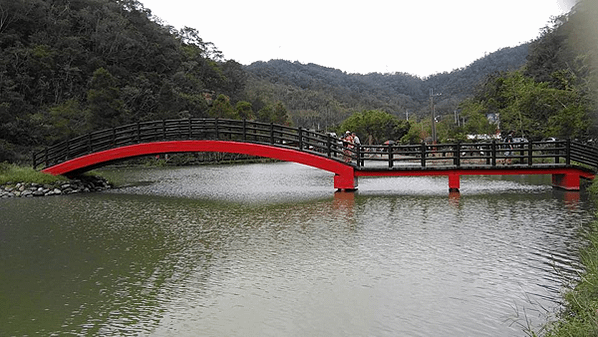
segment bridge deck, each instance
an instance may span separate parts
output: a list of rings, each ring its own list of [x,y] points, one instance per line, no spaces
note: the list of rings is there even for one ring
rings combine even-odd
[[[566,188],[578,189],[580,177],[591,179],[598,168],[598,149],[568,140],[548,142],[527,142],[513,145],[494,141],[490,142],[439,144],[396,144],[355,146],[324,133],[286,126],[251,121],[202,118],[140,122],[95,132],[58,143],[34,154],[33,167],[42,166],[44,171],[56,174],[80,172],[121,159],[154,154],[184,152],[223,152],[240,153],[302,163],[330,171],[335,173],[335,187],[341,189],[353,189],[357,187],[356,176],[440,175],[449,176],[449,188],[458,188],[459,175],[532,174],[553,174],[553,182]],[[513,165],[502,165],[506,160],[512,161]]]

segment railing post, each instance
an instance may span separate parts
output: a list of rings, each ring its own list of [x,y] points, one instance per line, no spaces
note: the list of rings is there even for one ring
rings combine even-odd
[[[530,140],[528,143],[528,159],[527,157],[528,162],[528,166],[532,166],[533,162],[533,142]]]
[[[298,142],[299,150],[302,151],[303,149],[303,131],[301,127],[299,127],[298,130]]]
[[[193,118],[189,117],[188,124],[188,131],[189,131],[188,135],[188,139],[192,139],[192,119]]]
[[[217,118],[215,118],[215,130],[216,140],[219,140],[220,136],[219,138],[219,119]]]
[[[360,166],[364,167],[362,166],[364,166],[365,159],[364,161],[365,155],[365,154],[363,150],[362,151],[362,147],[360,143],[358,146],[358,147],[360,155],[359,156],[359,160],[361,161]]]
[[[90,155],[93,151],[92,150],[92,133],[90,133],[88,139],[88,152]]]
[[[355,146],[357,150],[356,154],[357,156],[356,160],[357,164],[357,168],[358,167],[362,166],[361,153],[361,145],[359,144],[355,144]]]
[[[456,146],[457,151],[454,155],[455,157],[454,162],[453,164],[458,167],[462,166],[461,165],[461,141],[458,141],[457,144],[457,148]]]
[[[388,148],[388,154],[389,168],[392,168],[394,164],[393,151],[392,143],[390,142],[389,141]]]
[[[425,142],[422,141],[421,146],[421,166],[424,167],[426,166],[426,146]]]
[[[246,120],[247,119],[243,118],[243,123],[242,127],[243,133],[243,141],[246,141],[247,140],[246,129]]]
[[[569,166],[571,161],[571,140],[569,139],[567,139],[566,144],[566,165]]]
[[[492,141],[491,150],[492,162],[492,166],[495,167],[496,165],[496,157],[497,159],[496,150],[497,150],[496,141],[494,138]]]
[[[163,128],[162,126],[163,132],[163,140],[166,141],[166,119],[164,119],[162,120],[163,124]]]
[[[274,123],[271,122],[270,125],[270,143],[272,144],[276,143],[274,141]],[[282,142],[281,143],[282,145]]]
[[[327,157],[330,158],[331,158],[331,138],[332,138],[330,134],[327,134],[327,141],[326,145],[327,151]]]
[[[557,164],[560,162],[560,158],[559,154],[560,150],[556,148],[560,147],[561,146],[557,143],[559,142],[555,142],[554,148],[553,150],[555,155],[554,159],[554,163]]]

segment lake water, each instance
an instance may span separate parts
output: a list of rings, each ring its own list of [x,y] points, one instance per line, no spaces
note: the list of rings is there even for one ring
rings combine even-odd
[[[0,336],[81,336],[100,335],[141,336],[525,336],[528,325],[537,329],[558,310],[562,292],[580,270],[577,256],[585,226],[593,219],[593,210],[583,193],[564,192],[550,187],[550,177],[464,177],[461,182],[461,194],[449,194],[447,178],[361,178],[356,193],[334,193],[332,174],[290,162],[221,166],[106,170],[104,174],[127,182],[129,186],[101,193],[0,200]]]

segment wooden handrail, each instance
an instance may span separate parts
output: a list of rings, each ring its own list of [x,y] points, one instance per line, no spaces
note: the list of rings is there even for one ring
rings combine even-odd
[[[466,143],[402,145],[398,144],[346,146],[341,140],[332,138],[329,134],[281,125],[254,121],[213,118],[189,118],[187,119],[167,119],[134,123],[104,130],[97,131],[60,142],[33,154],[33,168],[48,167],[88,154],[119,147],[141,143],[182,140],[225,140],[278,146],[311,153],[342,162],[347,154],[352,161],[347,164],[359,169],[381,169],[392,170],[411,169],[416,166],[422,169],[444,167],[450,168],[479,167],[496,167],[509,158],[517,165],[535,166],[548,164],[569,166],[574,165],[584,166],[596,171],[598,170],[598,148],[567,140],[510,144],[494,141],[488,142]]]

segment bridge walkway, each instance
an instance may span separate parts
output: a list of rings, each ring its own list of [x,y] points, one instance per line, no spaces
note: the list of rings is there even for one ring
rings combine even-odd
[[[458,190],[461,175],[552,174],[554,185],[570,190],[579,190],[580,179],[592,179],[598,169],[598,149],[587,145],[567,140],[547,142],[529,142],[512,145],[495,141],[489,142],[438,144],[395,144],[354,146],[325,133],[281,125],[253,121],[203,118],[184,119],[140,122],[94,132],[60,142],[35,153],[33,157],[33,167],[52,174],[73,175],[120,160],[141,156],[166,153],[219,152],[239,153],[300,163],[333,172],[335,188],[345,190],[357,189],[358,177],[389,176],[448,176],[450,190]],[[503,165],[510,160],[512,165]]]

